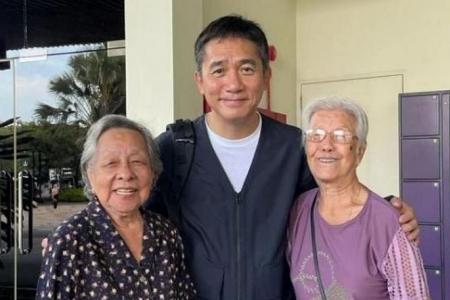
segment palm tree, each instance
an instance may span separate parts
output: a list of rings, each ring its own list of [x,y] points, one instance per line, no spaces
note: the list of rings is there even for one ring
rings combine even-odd
[[[40,103],[35,110],[35,115],[38,119],[37,127],[31,126],[36,137],[35,148],[45,156],[49,162],[47,167],[56,168],[69,167],[75,170],[75,178],[78,183],[78,175],[79,153],[81,152],[82,138],[85,134],[85,129],[106,114],[113,113],[125,113],[125,62],[124,57],[108,57],[106,50],[98,50],[93,52],[71,56],[68,65],[68,70],[49,82],[49,91],[56,96],[57,102],[55,106]],[[66,153],[62,157],[61,153]]]
[[[52,121],[58,123],[77,123],[82,126],[88,126],[106,114],[111,113],[124,113],[125,103],[125,62],[124,57],[107,57],[106,51],[96,51],[91,53],[72,56],[69,61],[69,70],[58,77],[50,81],[49,86],[49,91],[57,97],[57,107],[42,103],[39,104],[35,111],[35,115],[42,121]]]

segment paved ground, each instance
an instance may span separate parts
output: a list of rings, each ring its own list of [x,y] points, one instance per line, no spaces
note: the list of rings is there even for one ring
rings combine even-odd
[[[44,203],[38,203],[38,207],[34,208],[33,219],[33,243],[31,252],[26,255],[18,255],[18,262],[19,286],[33,289],[36,285],[42,259],[40,245],[42,238],[46,237],[58,225],[65,219],[84,208],[87,203],[59,203],[56,210],[49,201]],[[0,299],[2,300],[6,297],[2,293],[2,288],[11,287],[13,283],[13,248],[8,253],[0,256]],[[28,226],[25,220],[24,229],[24,247],[28,249],[28,235],[27,230]],[[27,219],[27,214],[25,213],[24,218]]]
[[[58,203],[57,209],[54,209],[52,203],[47,202],[45,203],[38,203],[38,207],[34,209],[33,214],[33,218],[34,228],[40,231],[51,231],[65,219],[78,212],[85,207],[88,203]]]

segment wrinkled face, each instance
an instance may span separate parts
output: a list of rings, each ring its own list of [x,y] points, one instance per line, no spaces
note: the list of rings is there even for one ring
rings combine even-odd
[[[338,110],[323,110],[317,112],[312,116],[309,129],[322,129],[328,133],[321,142],[306,141],[306,153],[309,166],[314,177],[318,183],[330,183],[345,184],[357,179],[356,174],[356,169],[364,154],[365,148],[360,146],[356,137],[352,138],[345,142],[340,136],[336,136],[334,140],[330,133],[336,130],[337,133],[348,132],[355,136],[356,128],[356,121],[353,116],[344,111]]]
[[[231,37],[222,39],[213,39],[206,44],[204,54],[201,73],[197,72],[194,76],[200,93],[205,96],[207,102],[216,118],[224,122],[238,122],[253,117],[255,113],[263,92],[268,86],[270,78],[270,69],[264,71],[261,58],[259,57],[257,49],[254,43],[248,40],[240,38]]]
[[[142,203],[148,199],[153,181],[154,176],[150,166],[147,148],[144,138],[137,131],[123,128],[114,128],[106,131],[99,138],[95,154],[88,166],[88,176],[94,193],[98,198],[102,205],[110,215],[121,216],[125,216],[136,212]]]

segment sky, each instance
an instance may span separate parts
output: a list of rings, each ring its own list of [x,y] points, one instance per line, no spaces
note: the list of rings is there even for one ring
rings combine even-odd
[[[49,81],[63,74],[68,68],[67,64],[72,53],[87,48],[80,46],[70,46],[68,47],[60,47],[47,49],[49,54],[46,59],[36,61],[22,62],[18,59],[13,60],[15,64],[16,92],[16,116],[20,116],[20,120],[28,122],[34,120],[34,111],[39,103],[45,103],[54,106],[56,105],[56,97],[48,92],[49,85]],[[13,117],[13,75],[12,68],[5,70],[0,70],[0,123],[6,120]],[[6,56],[10,58],[19,56],[19,51],[9,51]]]

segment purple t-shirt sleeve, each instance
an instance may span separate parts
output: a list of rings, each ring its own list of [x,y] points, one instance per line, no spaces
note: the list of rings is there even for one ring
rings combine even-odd
[[[430,299],[429,291],[425,274],[419,248],[408,240],[403,230],[400,228],[396,233],[389,247],[382,264],[382,274],[386,277],[390,299]]]

